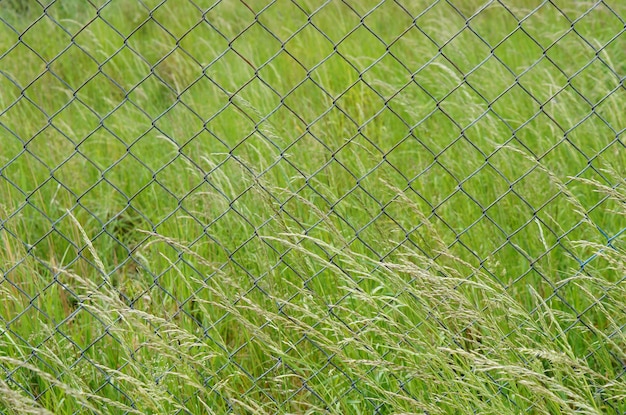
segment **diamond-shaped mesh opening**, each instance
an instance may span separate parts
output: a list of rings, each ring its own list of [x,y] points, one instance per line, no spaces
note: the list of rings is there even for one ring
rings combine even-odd
[[[361,134],[356,135],[356,136],[349,138],[343,146],[333,155],[334,159],[338,161],[345,166],[356,176],[360,178],[375,169],[381,163],[381,150],[365,136]],[[360,159],[358,164],[353,164],[351,160],[351,155],[358,150],[357,149],[365,155]]]
[[[564,131],[568,131],[584,120],[591,111],[591,105],[582,98],[570,87],[565,87],[548,100],[544,108],[544,112],[549,116],[558,127]],[[566,105],[569,110],[568,114],[563,114],[561,105]]]
[[[350,64],[349,60],[342,56],[336,53],[332,53],[324,58],[317,64],[315,69],[310,73],[310,78],[318,85],[334,97],[337,97],[359,81],[359,71]],[[339,76],[335,76],[329,77],[329,74],[339,73]]]
[[[423,89],[435,103],[440,102],[453,91],[462,83],[462,74],[447,61],[443,56],[439,54],[432,59],[428,65],[423,66],[414,74],[413,78],[417,85]]]
[[[120,34],[120,38],[126,38],[144,21],[149,17],[149,12],[142,3],[128,3],[123,1],[115,0],[114,1],[105,3],[99,5],[98,14],[102,22],[112,30]]]
[[[23,305],[20,309],[16,310],[13,315],[9,314],[5,322],[6,328],[17,340],[21,346],[25,345],[33,347],[41,344],[51,334],[43,328],[50,322],[50,317],[41,312],[35,304],[29,304],[29,302],[38,301],[38,296],[33,296],[29,298],[25,298],[23,293],[21,300]],[[45,289],[46,285],[42,283],[37,287],[37,291]]]
[[[501,246],[506,243],[506,235],[497,224],[485,217],[481,217],[468,227],[464,229],[458,240],[467,248],[471,250],[473,254],[478,256],[481,261],[488,258],[491,259],[495,251]],[[487,239],[481,237],[488,232],[491,237]]]
[[[228,49],[216,60],[205,69],[205,74],[214,82],[228,94],[232,94],[247,83],[253,78],[256,69],[246,58],[239,55],[233,50]]]
[[[206,11],[204,18],[209,23],[227,38],[231,40],[246,29],[254,20],[255,15],[258,11],[253,10],[245,4],[232,3],[226,2],[214,2],[203,7]],[[239,19],[232,19],[236,16]]]
[[[151,118],[156,119],[167,110],[176,102],[177,96],[177,92],[174,88],[174,86],[167,83],[156,74],[143,79],[140,84],[127,95],[127,99],[139,108]]]
[[[606,63],[612,67],[617,70],[621,69],[623,67],[618,63],[614,62],[611,58],[613,56],[623,56],[623,50],[620,50],[619,47],[620,42],[624,39],[625,34],[622,31],[613,37],[607,44],[602,46],[600,58]]]
[[[74,143],[63,134],[51,127],[48,127],[31,139],[26,146],[26,150],[49,168],[53,169],[57,167],[74,153]]]
[[[337,48],[338,53],[344,58],[356,69],[360,72],[364,72],[367,68],[373,64],[377,58],[382,56],[385,52],[385,44],[369,30],[364,26],[359,26],[338,43]],[[367,55],[361,54],[357,54],[363,43],[367,44],[369,49]]]
[[[520,148],[519,144],[513,142],[505,146],[499,148],[489,156],[489,163],[507,182],[511,183],[516,181],[526,174],[532,169],[537,167],[537,163],[533,160],[532,156],[527,153],[524,148]]]
[[[15,136],[21,141],[25,142],[45,127],[47,123],[45,115],[39,107],[26,99],[21,98],[9,107],[5,109],[0,116],[0,120],[4,129],[9,130],[9,134]],[[25,119],[30,119],[29,123],[20,122]]]
[[[333,205],[344,195],[354,187],[358,178],[349,170],[335,159],[330,160],[309,179],[309,185],[327,202]]]
[[[568,139],[575,145],[580,148],[590,161],[595,155],[598,155],[615,140],[615,135],[611,128],[602,120],[596,116],[591,116],[578,125],[567,134]],[[592,132],[596,137],[596,139],[588,143],[586,139]]]
[[[378,2],[366,11],[362,11],[361,15],[367,14],[364,19],[364,25],[370,30],[386,44],[388,45],[397,39],[402,37],[407,29],[413,24],[413,17],[405,11],[401,6],[396,3]],[[385,20],[391,17],[394,19],[394,25],[388,25],[384,24]],[[359,3],[362,8],[365,4]]]
[[[153,172],[143,163],[128,153],[120,158],[107,172],[103,174],[103,178],[122,193],[126,197],[130,198],[152,181]],[[126,180],[131,171],[134,179],[132,182]]]
[[[494,50],[494,55],[506,66],[516,74],[519,75],[538,61],[541,57],[544,51],[542,47],[535,42],[533,37],[523,30],[514,30],[500,42]]]
[[[506,66],[495,57],[489,57],[485,55],[484,60],[479,66],[475,67],[467,77],[467,82],[474,91],[490,103],[494,101],[509,90],[515,83],[515,75],[511,73],[511,69]]]
[[[15,80],[3,74],[0,78],[0,87],[2,88],[4,96],[0,102],[5,109],[10,105],[18,100],[21,94],[21,91],[19,85],[17,85]]]
[[[306,177],[312,176],[329,162],[332,154],[332,151],[324,141],[325,135],[318,136],[317,134],[304,134],[296,139],[285,153],[285,157],[291,162],[297,165],[298,170]]]
[[[341,218],[349,218],[356,217],[356,211],[363,211],[368,213],[367,218],[364,215],[361,221],[356,221],[351,220],[347,225],[353,228],[358,234],[358,230],[366,226],[371,220],[370,218],[375,214],[375,203],[369,195],[360,187],[355,187],[350,193],[346,194],[333,206],[333,212]]]
[[[179,200],[196,189],[199,184],[202,183],[202,175],[188,162],[179,157],[175,157],[170,163],[163,165],[155,175],[155,180],[169,192],[170,192]],[[196,174],[191,173],[196,170]]]
[[[73,35],[73,43],[86,53],[101,63],[111,58],[117,50],[119,50],[124,44],[124,37],[103,18],[97,18],[90,21],[88,25],[81,27],[79,32]],[[107,39],[106,42],[99,42],[99,39]]]
[[[610,66],[599,60],[592,60],[570,83],[575,90],[593,105],[596,105],[612,94],[615,89],[619,87],[619,82],[614,72]],[[595,84],[595,88],[591,87]]]
[[[75,94],[78,99],[101,117],[106,115],[115,109],[118,105],[122,103],[125,98],[125,93],[120,85],[103,73],[99,73],[82,86]]]
[[[281,104],[281,98],[275,90],[265,82],[258,78],[254,78],[241,89],[237,93],[232,100],[233,104],[237,106],[243,112],[258,123],[267,116],[270,112]]]
[[[23,260],[23,254],[25,254],[27,249],[21,240],[16,240],[5,233],[3,239],[8,248],[10,243],[11,253],[18,254],[22,254],[19,263],[6,264],[7,271],[2,280],[2,292],[12,299],[12,303],[6,308],[6,313],[2,317],[5,324],[15,320],[20,315],[29,308],[29,303],[39,290],[45,287],[45,281],[42,276],[36,272],[36,265],[32,260]],[[19,230],[18,226],[11,224],[13,226],[6,228],[13,232]]]
[[[306,127],[306,125],[298,116],[283,105],[273,109],[258,126],[259,132],[271,139],[275,146],[285,151],[299,139]]]
[[[521,28],[538,44],[545,49],[560,39],[562,35],[568,32],[571,28],[571,22],[559,7],[551,3],[543,3],[526,16],[521,24]],[[550,26],[550,30],[541,30],[547,22]]]
[[[409,128],[405,120],[392,110],[388,108],[381,108],[381,111],[376,115],[361,129],[361,133],[366,137],[378,148],[381,153],[389,153],[394,150],[405,141],[409,132]]]
[[[278,215],[277,222],[281,228],[281,232],[288,231],[305,231],[310,229],[323,220],[321,216],[323,212],[328,211],[330,203],[324,196],[320,194],[316,181],[309,181],[314,184],[308,186],[304,184],[305,180],[301,180],[302,186],[296,191],[287,194],[285,201],[281,203]],[[267,240],[268,243],[281,253],[284,249],[277,241],[271,240]],[[285,238],[278,238],[281,241]]]
[[[98,64],[94,57],[87,52],[81,49],[77,46],[73,45],[68,48],[60,56],[59,55],[49,67],[52,74],[53,73],[74,92],[92,77],[98,70]],[[80,73],[76,73],[71,69],[75,65],[79,65],[84,69]],[[61,92],[70,92],[61,90]],[[53,86],[51,89],[55,89]]]
[[[308,72],[301,61],[296,57],[291,55],[286,51],[281,51],[259,70],[259,76],[266,84],[271,85],[272,89],[282,97],[286,95],[306,78]]]
[[[155,181],[148,184],[144,187],[133,197],[132,204],[135,208],[143,212],[147,207],[152,206],[153,210],[145,216],[153,223],[158,223],[176,210],[178,200],[176,196],[172,191]],[[162,202],[156,205],[152,202],[156,196]]]
[[[195,136],[198,132],[202,130],[204,123],[200,115],[195,112],[188,104],[181,102],[177,102],[170,107],[167,111],[153,123],[156,128],[156,132],[165,137],[161,138],[165,141],[171,141],[173,146],[177,147],[181,147]]]
[[[197,173],[207,172],[212,170],[219,164],[228,157],[228,147],[217,137],[213,134],[205,130],[202,130],[182,146],[178,150],[184,158],[186,163],[192,164]],[[210,154],[210,156],[205,156],[205,154]]]
[[[11,182],[13,186],[17,186],[24,195],[27,195],[38,188],[42,184],[48,180],[50,171],[39,159],[27,152],[20,154],[18,161],[16,161],[3,168],[3,175],[5,179]],[[27,167],[31,174],[30,177],[26,177],[20,172]]]
[[[251,134],[254,128],[254,121],[242,111],[233,105],[229,105],[215,115],[206,123],[205,127],[208,132],[230,149],[237,145],[237,143],[242,141]]]
[[[277,0],[264,7],[262,11],[259,10],[259,14],[257,19],[266,29],[277,37],[283,42],[292,36],[302,28],[308,24],[308,12],[303,9],[303,5],[287,0]]]
[[[551,202],[556,195],[561,191],[550,175],[550,173],[538,168],[536,168],[531,170],[512,185],[511,188],[513,190],[518,194],[523,196],[531,205],[534,209],[538,210]]]
[[[309,24],[305,26],[284,43],[284,50],[290,54],[297,62],[304,66],[305,70],[312,70],[315,66],[319,64],[326,58],[333,53],[333,49],[334,44],[325,37],[324,34]],[[299,51],[304,45],[313,46],[306,54]],[[271,62],[267,64],[272,65]]]
[[[442,152],[437,157],[437,161],[449,172],[454,176],[459,178],[471,176],[474,172],[482,167],[486,158],[484,153],[472,143],[461,137],[454,141]],[[451,155],[459,151],[467,156],[461,164]]]
[[[363,74],[362,79],[378,93],[387,99],[391,97],[412,79],[404,66],[395,58],[390,54],[385,54],[379,59]],[[387,76],[389,81],[381,81]]]
[[[126,39],[125,44],[143,60],[147,63],[152,66],[156,64],[169,52],[175,48],[176,41],[176,37],[162,25],[158,21],[151,19],[147,19]],[[152,41],[159,47],[150,46]]]
[[[149,219],[140,211],[133,207],[124,207],[118,211],[110,212],[104,219],[105,224],[102,227],[103,232],[120,242],[124,243],[125,247],[131,249],[135,247],[129,243],[136,239],[140,240],[148,237],[140,231],[151,229]]]
[[[95,15],[97,9],[95,3],[95,2],[84,4],[79,3],[73,4],[58,2],[49,2],[48,6],[45,11],[45,14],[53,21],[59,24],[72,35],[76,35],[80,30],[83,27],[88,24]],[[72,19],[71,23],[66,21]]]
[[[556,44],[547,50],[546,55],[566,76],[571,77],[582,68],[571,65],[571,51],[576,49],[577,62],[585,63],[586,62],[591,62],[596,56],[596,51],[594,47],[590,46],[586,43],[576,34],[572,30],[562,36]]]
[[[213,117],[223,108],[228,105],[229,100],[228,92],[224,90],[221,86],[206,76],[202,76],[191,84],[189,84],[184,92],[180,96],[179,100],[187,106],[189,111],[197,115],[201,121],[205,122]],[[167,118],[167,113],[162,115]],[[174,119],[170,122],[174,123]]]
[[[126,153],[126,146],[118,141],[115,136],[101,128],[85,138],[79,146],[77,146],[77,151],[87,159],[98,169],[102,171],[110,167]],[[107,145],[103,147],[100,143],[106,143]]]
[[[299,115],[306,124],[311,124],[325,113],[331,106],[331,98],[328,92],[316,85],[310,78],[301,83],[284,98],[284,105],[291,111]],[[308,109],[304,113],[302,110],[306,107]]]
[[[152,17],[170,33],[178,40],[202,18],[202,11],[192,2],[181,0],[171,0],[157,5],[152,11]],[[183,18],[178,16],[184,16]]]
[[[310,10],[311,20],[317,31],[334,44],[336,44],[348,34],[353,29],[359,25],[360,19],[358,15],[348,3],[340,2],[336,3],[320,4]],[[336,16],[341,16],[341,20],[337,20]]]
[[[530,92],[518,83],[515,83],[501,94],[491,106],[493,112],[499,119],[506,123],[510,129],[518,129],[533,120],[537,115],[540,105]]]
[[[435,211],[439,216],[447,218],[446,223],[457,233],[459,233],[471,226],[475,222],[481,218],[483,210],[465,193],[458,191],[451,195],[437,207]],[[463,209],[467,214],[462,218],[452,215],[444,214],[444,212],[456,210],[454,209]]]
[[[129,48],[120,44],[120,48],[111,53],[101,67],[101,71],[107,78],[126,91],[130,91],[146,77],[148,76],[150,68],[149,64]],[[127,76],[123,75],[130,72],[133,75]]]
[[[423,27],[422,31],[440,47],[450,40],[466,26],[466,20],[452,4],[448,2],[436,2],[416,10],[413,14],[416,18],[416,24],[419,28]],[[449,24],[444,27],[431,23],[445,17]]]
[[[603,239],[613,238],[615,235],[614,229],[623,230],[626,222],[624,216],[620,214],[622,207],[621,203],[614,200],[608,199],[606,200],[602,199],[594,204],[595,201],[590,201],[589,216],[595,226],[597,226],[603,233]],[[583,240],[581,237],[579,240]]]
[[[490,56],[490,49],[489,45],[485,44],[484,40],[467,28],[466,28],[445,44],[441,50],[442,55],[451,62],[454,62],[455,67],[464,74],[468,73],[478,66],[486,59]]]
[[[53,114],[60,110],[69,100],[73,92],[64,81],[55,76],[50,71],[42,75],[25,90],[25,96],[35,102],[43,102],[37,107],[47,114]]]
[[[11,2],[13,4],[8,4],[8,2],[3,5],[2,14],[1,16],[3,24],[11,27],[13,31],[22,32],[33,23],[33,21],[41,15],[42,9],[42,5],[38,3],[33,3]],[[25,16],[29,17],[26,19],[22,18]],[[11,6],[13,7],[6,7]]]
[[[228,40],[206,20],[201,20],[195,25],[179,37],[178,43],[182,50],[194,57],[202,66],[206,66],[219,56],[228,46]]]
[[[47,17],[43,17],[31,26],[24,32],[20,35],[20,40],[43,60],[50,62],[66,48],[70,42],[70,37],[58,23]]]
[[[72,137],[72,141],[78,142],[86,137],[98,128],[100,120],[88,107],[76,100],[72,100],[65,105],[62,110],[57,113],[51,120],[51,123],[56,129],[69,137]]]
[[[495,3],[491,7],[483,8],[474,15],[468,23],[468,27],[485,42],[492,47],[494,47],[502,42],[508,35],[517,31],[519,22],[505,4],[499,3]]]
[[[453,120],[455,124],[465,128],[469,126],[476,120],[482,117],[488,110],[488,105],[483,97],[467,83],[462,83],[449,92],[445,98],[440,103],[439,108],[449,117]],[[466,108],[464,112],[459,111],[462,107]]]
[[[71,188],[69,190],[59,184],[59,182],[55,180],[48,180],[39,187],[31,196],[29,201],[30,205],[40,210],[45,215],[56,220],[62,215],[64,209],[72,206],[75,200],[74,194]]]
[[[421,173],[411,180],[411,187],[427,201],[432,206],[436,206],[448,196],[454,192],[458,184],[452,175],[439,163],[433,163],[429,168]],[[438,190],[436,193],[424,192],[423,189],[431,187],[434,182]]]
[[[538,60],[530,66],[524,70],[518,80],[519,84],[541,105],[551,102],[552,98],[567,86],[568,81],[567,76],[560,68],[545,58]],[[540,86],[539,79],[543,80],[542,88]]]
[[[542,111],[533,114],[527,119],[521,122],[514,135],[515,139],[518,143],[526,148],[531,149],[535,155],[540,156],[546,153],[563,139],[563,132],[559,130],[550,117]]]
[[[626,124],[622,116],[618,113],[614,112],[615,104],[617,99],[625,94],[626,92],[623,87],[618,87],[606,98],[599,103],[595,110],[596,113],[616,132],[621,132]]]
[[[382,208],[393,199],[397,197],[398,192],[406,186],[406,176],[400,172],[392,165],[383,161],[374,169],[365,175],[359,180],[359,184],[377,203]]]
[[[413,128],[412,134],[417,139],[436,157],[447,147],[452,143],[458,139],[461,134],[461,128],[443,111],[433,108],[431,112],[416,125]]]
[[[412,26],[405,31],[396,39],[390,43],[389,48],[390,54],[402,65],[410,72],[413,73],[427,63],[438,54],[439,48],[430,38],[416,27]]]
[[[259,24],[255,23],[236,36],[230,46],[238,54],[246,58],[250,63],[256,67],[260,66],[268,61],[282,49],[282,42],[274,35]]]
[[[246,221],[242,219],[242,214],[230,209],[220,214],[207,228],[206,233],[212,238],[216,239],[221,246],[229,252],[232,252],[248,241],[254,234],[254,227]]]
[[[486,266],[492,275],[494,275],[507,289],[507,291],[519,292],[521,290],[526,293],[528,292],[524,282],[519,281],[530,274],[534,278],[532,282],[540,280],[534,271],[530,271],[530,264],[526,255],[516,247],[507,241],[498,247],[490,256],[490,263]],[[524,303],[525,307],[531,309],[532,298],[528,298]],[[502,235],[507,234],[496,224],[494,224],[499,230]],[[494,223],[491,219],[490,222]]]
[[[619,162],[619,156],[625,145],[618,139],[615,139],[610,143],[597,155],[593,157],[593,162],[594,170],[603,171],[620,172],[623,168]]]
[[[399,116],[403,122],[410,127],[420,124],[435,108],[435,103],[430,95],[418,82],[410,81],[399,89],[387,102],[386,106]]]
[[[613,7],[616,5],[600,4],[596,7],[590,8],[580,15],[580,19],[575,23],[574,28],[579,35],[584,39],[593,38],[603,45],[609,42],[615,36],[623,32],[624,26],[624,21],[623,17],[619,15]],[[602,22],[602,29],[593,23],[595,18],[600,18]]]
[[[564,180],[568,177],[576,176],[585,169],[588,162],[586,157],[583,155],[575,144],[564,138],[545,154],[541,159],[547,170],[555,173],[562,180]]]
[[[533,215],[532,209],[525,202],[521,197],[511,192],[505,194],[502,198],[488,209],[486,212],[492,220],[500,226],[509,235],[523,227],[532,219]],[[509,215],[508,212],[515,212],[515,215]]]

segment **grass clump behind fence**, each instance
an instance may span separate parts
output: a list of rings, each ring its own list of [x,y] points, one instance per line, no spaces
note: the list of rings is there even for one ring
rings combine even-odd
[[[4,413],[441,413],[623,413],[624,407],[624,253],[619,236],[626,225],[624,214],[624,88],[623,7],[605,4],[514,1],[484,6],[479,2],[328,2],[126,2],[97,5],[53,2],[46,8],[0,3],[0,258],[2,303],[0,307],[0,411]]]

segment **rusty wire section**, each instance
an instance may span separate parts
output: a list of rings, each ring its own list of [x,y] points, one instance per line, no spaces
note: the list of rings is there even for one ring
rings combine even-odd
[[[89,306],[89,295],[112,288],[121,304],[165,318],[149,324],[157,336],[168,321],[193,332],[225,357],[206,369],[194,368],[207,389],[202,399],[224,401],[221,410],[242,410],[217,387],[236,371],[245,378],[236,388],[278,412],[304,411],[303,401],[332,413],[344,402],[362,402],[370,413],[387,413],[389,409],[363,385],[376,368],[346,369],[336,351],[326,349],[305,334],[290,334],[286,355],[305,349],[313,369],[305,373],[284,359],[266,358],[259,373],[249,359],[261,336],[298,313],[305,291],[327,306],[327,313],[310,327],[322,330],[329,319],[341,322],[355,336],[368,334],[346,311],[359,305],[327,272],[331,267],[354,271],[333,248],[350,250],[379,264],[397,262],[408,249],[446,267],[451,256],[463,261],[455,269],[470,281],[481,272],[523,303],[531,316],[542,313],[527,287],[570,319],[561,332],[546,333],[558,343],[565,336],[578,358],[612,363],[611,381],[620,382],[625,363],[619,350],[599,351],[607,341],[619,347],[626,318],[613,314],[612,325],[597,317],[624,278],[607,252],[617,251],[624,224],[610,189],[618,193],[624,150],[624,21],[616,2],[516,1],[266,1],[122,0],[74,2],[0,0],[0,35],[5,39],[0,55],[0,225],[2,308],[0,331],[3,353],[24,363],[1,361],[1,382],[45,405],[54,387],[28,378],[25,367],[42,367],[62,382],[68,369],[94,374],[89,393],[108,393],[133,406],[133,386],[113,382],[101,363],[123,372],[134,366],[127,361],[98,360],[105,349],[125,348],[114,332],[122,317],[106,319]],[[421,401],[412,390],[420,375],[395,373],[388,391]],[[594,268],[608,269],[605,284],[579,298],[575,278],[591,277]],[[494,378],[493,396],[504,395],[517,410],[533,412],[534,403],[516,399],[507,382]],[[256,329],[236,325],[236,305],[264,305],[270,314],[247,318]],[[143,368],[160,364],[139,340],[132,354]],[[294,375],[299,379],[286,391],[274,390],[268,381]],[[168,392],[183,406],[199,396],[173,388]],[[63,371],[43,351],[66,350]],[[318,377],[336,377],[332,393],[315,387]],[[201,301],[231,302],[207,317]],[[333,265],[309,264],[300,250],[307,249]],[[368,293],[368,278],[352,274],[353,285]],[[606,187],[604,192],[586,192],[587,179]],[[624,404],[606,401],[603,408],[622,414]],[[69,274],[91,278],[91,285],[77,284]],[[392,309],[382,306],[369,317],[376,320]],[[577,246],[577,240],[588,240],[594,246]],[[599,387],[595,399],[602,401],[604,391]],[[393,359],[389,349],[378,358]],[[372,275],[385,271],[373,264]]]

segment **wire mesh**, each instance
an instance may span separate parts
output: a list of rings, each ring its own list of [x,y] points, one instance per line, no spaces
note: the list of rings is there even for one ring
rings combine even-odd
[[[424,342],[481,356],[483,364],[495,358],[498,338],[481,334],[479,313],[509,304],[493,305],[472,291],[471,282],[488,280],[524,307],[530,319],[549,322],[546,309],[554,310],[557,327],[545,322],[543,336],[605,377],[600,381],[580,372],[581,381],[549,367],[558,359],[527,350],[510,351],[525,366],[544,365],[545,382],[560,377],[563,385],[590,382],[597,413],[626,413],[626,405],[606,395],[614,385],[623,385],[625,316],[620,301],[623,278],[619,241],[626,228],[620,191],[624,176],[624,8],[619,2],[515,1],[314,1],[90,0],[85,2],[0,0],[0,243],[3,297],[0,333],[2,395],[0,413],[20,413],[18,395],[57,413],[109,412],[242,413],[391,413],[404,405],[429,413],[454,398],[430,388],[437,382],[420,376],[420,364],[403,366],[398,350],[421,350]],[[469,412],[502,405],[514,412],[542,413],[551,397],[522,393],[523,385],[475,360],[469,373],[482,373],[490,384],[468,407]],[[427,260],[422,269],[437,275],[456,273],[448,282],[426,280],[403,268],[408,254]],[[517,320],[499,328],[502,343],[532,329]],[[470,307],[453,293],[462,291],[478,314],[458,316],[453,307]],[[424,315],[393,308],[399,300],[426,310]],[[406,286],[423,285],[432,297],[416,298]],[[404,327],[385,339],[379,327]],[[407,278],[382,283],[394,269]],[[573,400],[564,389],[554,392],[565,402]],[[447,335],[432,334],[428,320]],[[456,378],[453,372],[441,375],[444,383]],[[198,361],[198,347],[210,351]],[[465,374],[455,381],[471,383]]]

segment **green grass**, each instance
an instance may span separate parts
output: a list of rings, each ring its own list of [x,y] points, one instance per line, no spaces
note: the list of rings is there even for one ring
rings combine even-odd
[[[619,414],[626,412],[625,254],[620,235],[625,228],[624,158],[626,50],[621,42],[626,8],[616,2],[574,2],[506,1],[507,7],[475,1],[329,1],[169,1],[53,2],[45,9],[33,3],[10,0],[0,6],[0,414],[146,413],[360,413]]]

